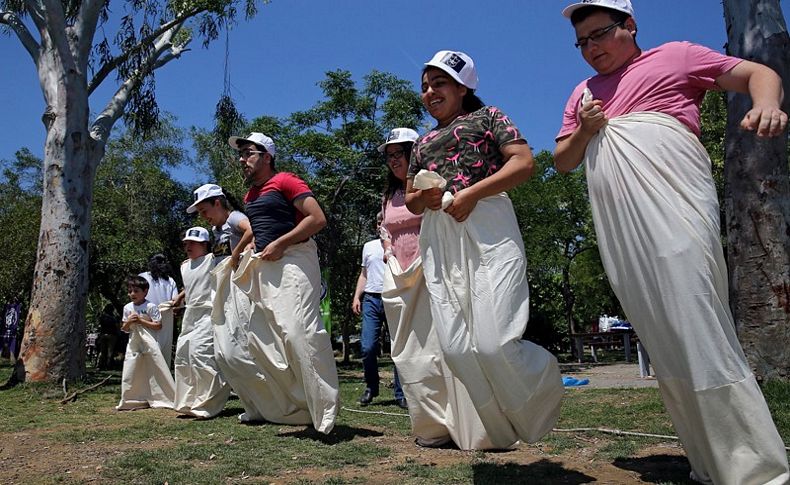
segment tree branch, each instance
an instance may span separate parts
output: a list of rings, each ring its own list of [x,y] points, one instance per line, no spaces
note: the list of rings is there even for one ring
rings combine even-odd
[[[99,70],[90,81],[88,85],[88,94],[90,95],[106,78],[111,73],[122,63],[159,37],[169,30],[181,27],[186,20],[199,14],[207,10],[205,7],[200,9],[188,12],[177,17],[171,21],[164,24],[147,36],[142,39],[132,48],[125,51],[116,57],[101,66]]]
[[[91,137],[98,142],[105,142],[108,138],[112,127],[123,114],[131,94],[148,74],[174,59],[178,58],[182,52],[186,51],[186,45],[173,46],[170,41],[177,29],[165,33],[157,42],[153,51],[144,64],[144,67],[132,74],[119,88],[104,109],[91,126]]]
[[[43,13],[46,31],[53,44],[53,46],[57,51],[65,72],[69,72],[70,70],[79,71],[74,59],[66,32],[67,24],[62,4],[59,0],[38,0],[43,7]]]
[[[40,46],[18,16],[12,12],[0,12],[0,24],[8,25],[15,33],[32,58],[34,63],[37,64],[39,58]]]
[[[78,15],[75,25],[78,27],[75,32],[79,43],[77,53],[80,65],[87,65],[88,58],[93,44],[93,40],[101,11],[107,0],[83,0]]]

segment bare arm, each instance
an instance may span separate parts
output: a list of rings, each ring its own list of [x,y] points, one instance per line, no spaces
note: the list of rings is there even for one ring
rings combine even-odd
[[[453,202],[444,210],[459,222],[464,222],[476,205],[478,201],[486,197],[506,191],[528,180],[534,170],[534,161],[531,150],[526,142],[505,144],[500,149],[504,162],[500,170],[494,174],[456,193]]]
[[[408,178],[406,184],[406,194],[405,199],[407,208],[414,214],[419,215],[423,213],[426,208],[433,210],[437,210],[441,208],[441,203],[442,191],[437,188],[423,190],[413,189],[413,178]]]
[[[784,95],[781,78],[770,68],[761,64],[744,60],[729,71],[716,78],[716,84],[724,90],[747,94],[752,98],[753,108],[747,112],[740,125],[744,129],[750,131],[756,131],[759,137],[774,137],[780,135],[787,126],[787,114],[780,110]]]
[[[362,266],[356,285],[352,303],[352,310],[355,315],[360,315],[361,311],[361,299],[367,279],[366,268]]]
[[[237,268],[239,263],[240,255],[253,240],[253,234],[251,226],[248,219],[244,219],[238,224],[240,229],[244,231],[242,236],[236,246],[233,248],[231,256],[231,263],[233,268]]]
[[[569,172],[576,168],[582,161],[588,144],[593,137],[601,128],[607,124],[608,119],[602,109],[602,101],[598,100],[594,100],[584,104],[580,112],[580,124],[575,131],[571,134],[558,140],[554,153],[554,163],[558,171],[563,172]]]
[[[260,258],[264,260],[276,261],[282,258],[285,250],[292,245],[305,240],[317,233],[326,226],[326,218],[320,206],[314,197],[313,196],[303,197],[294,201],[295,208],[305,216],[292,230],[267,245],[260,254]]]

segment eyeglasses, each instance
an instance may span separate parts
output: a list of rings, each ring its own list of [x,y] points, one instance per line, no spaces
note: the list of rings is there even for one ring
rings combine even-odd
[[[242,159],[246,159],[250,157],[251,155],[256,154],[260,154],[267,153],[263,151],[251,150],[247,150],[239,151],[238,153],[240,158]]]
[[[594,31],[588,36],[579,38],[575,44],[574,44],[576,48],[583,48],[587,47],[589,41],[598,42],[602,40],[609,33],[614,29],[619,26],[623,25],[622,21],[616,22],[604,28]]]
[[[386,160],[396,160],[404,156],[405,152],[405,151],[401,149],[402,150],[397,150],[392,152],[386,153],[385,156]]]

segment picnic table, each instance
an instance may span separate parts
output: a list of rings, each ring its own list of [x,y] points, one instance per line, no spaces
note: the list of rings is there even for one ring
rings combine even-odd
[[[625,330],[614,329],[606,332],[599,332],[577,333],[571,334],[577,354],[578,362],[581,363],[583,358],[585,345],[589,345],[594,363],[598,361],[596,349],[605,346],[611,348],[618,345],[622,342],[626,362],[631,362],[631,356],[632,340],[637,341],[635,332],[631,329]]]

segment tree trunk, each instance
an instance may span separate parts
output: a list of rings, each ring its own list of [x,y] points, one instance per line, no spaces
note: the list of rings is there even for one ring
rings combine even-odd
[[[85,77],[83,73],[68,70],[62,77],[54,74],[65,71],[50,49],[41,59],[39,71],[45,96],[49,106],[43,118],[47,131],[44,160],[42,210],[37,256],[29,312],[27,316],[20,358],[24,364],[26,380],[37,381],[81,378],[85,371],[85,308],[87,299],[89,278],[88,270],[90,223],[93,186],[96,166],[102,154],[101,147],[97,148],[89,135],[88,126],[89,111]]]
[[[790,376],[790,179],[785,135],[767,141],[739,128],[740,121],[751,106],[749,95],[730,94],[728,101],[728,124],[726,138],[725,173],[725,200],[730,286],[730,303],[743,347],[751,367],[759,379]],[[769,65],[783,78],[785,94],[783,109],[786,113],[790,107],[790,40],[778,0],[724,0],[724,8],[728,37],[728,54]]]

